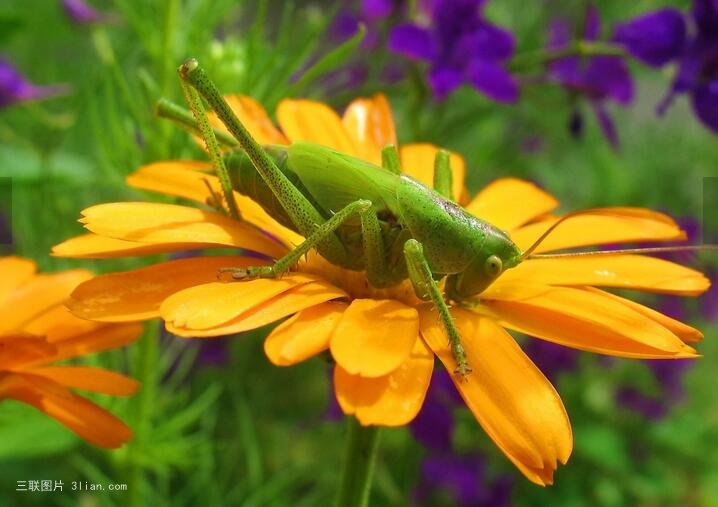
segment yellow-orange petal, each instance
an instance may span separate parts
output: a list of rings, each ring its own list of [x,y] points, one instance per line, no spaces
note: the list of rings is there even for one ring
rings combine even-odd
[[[553,210],[558,206],[558,201],[552,196],[530,182],[514,178],[503,178],[494,181],[480,191],[466,207],[467,211],[503,230],[509,231]]]
[[[346,294],[341,290],[325,282],[317,281],[300,285],[284,292],[245,312],[228,322],[216,327],[200,330],[187,329],[173,326],[171,322],[166,322],[166,329],[175,335],[187,337],[213,337],[234,334],[258,328],[276,321],[300,311],[328,301],[340,298],[345,298]]]
[[[264,341],[264,351],[271,362],[278,366],[288,366],[298,363],[316,355],[329,348],[330,338],[347,305],[339,302],[325,302],[299,312],[273,330]]]
[[[434,164],[436,153],[441,149],[431,144],[423,143],[401,145],[400,152],[400,156],[402,172],[416,179],[427,186],[433,189],[434,169]],[[454,152],[450,152],[450,164],[453,177],[452,180],[452,190],[454,199],[458,201],[464,192],[465,166],[463,158]]]
[[[261,104],[249,96],[239,95],[225,95],[224,97],[230,107],[240,121],[254,138],[260,145],[275,144],[280,144],[284,145],[289,144],[285,136],[276,128]],[[228,134],[230,133],[214,112],[207,115],[211,125],[216,128]],[[205,147],[202,141],[201,146]]]
[[[292,273],[277,279],[258,279],[245,281],[205,283],[182,290],[170,296],[161,304],[160,313],[163,319],[175,327],[196,330],[206,329],[218,326],[227,322],[247,311],[296,286],[315,281],[315,277],[299,273]]]
[[[120,396],[128,396],[134,394],[140,386],[139,382],[124,375],[100,368],[83,366],[50,366],[26,370],[27,373],[44,377],[64,386],[99,393]]]
[[[72,293],[67,305],[74,314],[82,318],[106,322],[121,322],[151,319],[160,316],[160,306],[164,300],[173,294],[189,287],[200,285],[217,280],[219,269],[225,267],[243,267],[265,265],[269,262],[253,258],[233,256],[205,256],[169,261],[134,270],[97,276],[79,285]]]
[[[414,309],[394,300],[354,299],[343,314],[332,335],[330,345],[332,356],[340,367],[351,375],[359,375],[365,377],[381,377],[387,375],[401,366],[407,359],[411,353],[418,336],[419,328],[418,312]]]
[[[2,301],[14,290],[26,282],[31,279],[36,270],[36,266],[33,261],[18,257],[11,256],[0,258],[0,301]]]
[[[65,301],[75,286],[91,277],[91,273],[85,270],[74,270],[58,273],[37,275],[15,290],[8,296],[0,307],[0,333],[18,330],[34,318],[56,305]]]
[[[396,133],[390,106],[384,94],[377,94],[370,98],[359,98],[352,101],[343,114],[342,121],[349,135],[361,151],[360,158],[381,166],[381,149],[387,145],[397,145]]]
[[[703,334],[701,331],[639,303],[595,288],[587,287],[586,290],[596,292],[620,302],[647,317],[652,319],[669,330],[681,339],[684,343],[696,343],[703,339]]]
[[[217,245],[210,243],[178,243],[152,244],[140,243],[101,236],[93,233],[89,233],[72,238],[54,246],[51,251],[51,255],[58,257],[98,259],[147,255],[194,249],[210,248]]]
[[[98,446],[106,448],[117,448],[132,438],[132,432],[124,423],[104,409],[86,399],[76,395],[63,386],[41,376],[24,373],[12,373],[5,375],[0,374],[0,398],[11,398],[31,405],[55,419],[82,438]]]
[[[128,185],[145,190],[181,197],[205,204],[210,196],[208,185],[218,195],[223,195],[221,184],[216,176],[187,169],[181,163],[174,166],[172,162],[159,162],[146,165],[141,167],[133,173],[126,177]],[[243,219],[248,221],[283,241],[286,245],[299,244],[303,240],[302,236],[279,224],[256,203],[251,199],[237,192],[233,192],[236,203]]]
[[[315,101],[300,99],[284,99],[279,103],[276,113],[278,122],[285,134],[291,142],[302,141],[307,141],[330,147],[347,154],[357,157],[361,156],[361,149],[351,138],[337,113],[326,105]]]
[[[102,324],[98,322],[94,322],[77,317],[71,314],[67,307],[63,304],[59,304],[46,311],[42,314],[34,318],[23,327],[24,332],[35,335],[45,337],[51,343],[93,331],[100,328]]]
[[[76,336],[70,337],[54,343],[57,353],[53,356],[46,357],[26,365],[26,367],[36,366],[52,362],[86,355],[127,345],[133,342],[142,334],[143,325],[135,323],[105,325],[91,332]]]
[[[56,347],[48,342],[44,337],[22,334],[13,334],[0,336],[0,370],[14,369],[28,363],[34,362],[48,357],[52,357],[57,351]]]
[[[646,209],[634,208],[605,208],[594,210],[594,214],[579,215],[568,219],[557,227],[536,249],[536,253],[566,248],[613,243],[620,243],[636,241],[661,241],[685,239],[685,234],[673,220],[666,215]],[[520,248],[525,249],[534,243],[558,218],[554,217],[543,221],[527,225],[511,232],[511,238]]]
[[[486,311],[506,327],[563,345],[588,351],[624,357],[643,358],[696,357],[696,351],[682,342],[677,336],[654,320],[621,303],[600,293],[571,287],[532,286],[517,283],[491,287],[483,294],[479,311]]]
[[[144,202],[127,202],[96,205],[83,210],[81,221],[89,231],[121,240],[153,244],[184,244],[191,243],[212,244],[216,246],[227,246],[251,250],[271,256],[280,257],[286,253],[285,248],[246,222],[239,222],[219,214],[185,206]]]
[[[434,362],[433,354],[421,338],[417,336],[410,357],[390,374],[382,377],[372,378],[349,374],[337,364],[334,370],[334,385],[337,401],[345,414],[355,416],[362,425],[399,426],[406,425],[414,419],[423,405],[430,381]]]
[[[580,257],[547,259],[534,259],[525,261],[516,267],[508,270],[496,281],[495,285],[506,283],[519,283],[526,280],[534,284],[577,286],[588,285],[631,289],[654,292],[691,296],[698,295],[708,289],[710,282],[702,273],[673,262],[657,258],[638,255],[617,255],[613,256]]]
[[[472,372],[462,379],[452,375],[453,381],[471,412],[494,442],[530,481],[542,485],[551,484],[557,462],[566,463],[572,450],[572,435],[570,423],[560,397],[547,379],[523,352],[510,335],[492,321],[462,309],[452,310]],[[455,371],[456,365],[445,332],[434,310],[425,306],[421,310],[421,331],[430,347],[438,356],[448,371]]]

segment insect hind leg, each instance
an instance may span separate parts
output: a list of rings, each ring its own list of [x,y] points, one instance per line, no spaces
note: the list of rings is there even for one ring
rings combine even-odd
[[[280,203],[299,232],[308,238],[317,230],[317,224],[325,224],[325,219],[321,213],[278,167],[266,151],[256,141],[237,117],[214,84],[196,60],[191,59],[180,66],[179,74],[185,88],[197,93],[206,100],[246,154],[264,181]],[[322,235],[320,248],[324,257],[333,263],[342,265],[347,262],[348,254],[344,246],[334,233]],[[209,130],[210,138],[213,133]]]

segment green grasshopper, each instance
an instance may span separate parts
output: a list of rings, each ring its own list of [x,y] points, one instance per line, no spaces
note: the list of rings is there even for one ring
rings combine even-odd
[[[354,271],[365,271],[369,283],[376,288],[386,288],[409,278],[418,298],[433,303],[445,328],[457,366],[455,374],[463,377],[471,372],[458,332],[452,320],[447,302],[460,304],[476,297],[504,272],[528,258],[573,255],[615,254],[631,252],[648,253],[686,248],[672,247],[532,256],[533,249],[563,220],[580,213],[597,212],[591,209],[565,215],[523,253],[504,231],[472,215],[453,202],[451,194],[451,172],[447,152],[439,152],[435,161],[434,190],[399,172],[398,154],[393,147],[384,148],[383,168],[314,143],[296,142],[287,147],[261,147],[246,130],[196,60],[188,60],[178,70],[195,120],[186,117],[180,122],[201,132],[219,173],[233,174],[233,188],[254,200],[279,222],[304,236],[306,240],[271,266],[224,269],[236,279],[275,278],[289,270],[313,248],[332,264]],[[207,121],[197,92],[206,100],[243,149],[221,156],[214,133]],[[445,280],[443,293],[440,287],[440,280]]]

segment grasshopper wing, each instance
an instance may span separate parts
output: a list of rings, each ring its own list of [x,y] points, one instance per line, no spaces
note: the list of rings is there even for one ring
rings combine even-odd
[[[324,209],[335,212],[359,199],[370,199],[377,210],[394,209],[396,200],[396,187],[400,180],[398,176],[380,167],[321,145],[307,142],[295,142],[288,149],[289,169],[294,172],[315,201]]]

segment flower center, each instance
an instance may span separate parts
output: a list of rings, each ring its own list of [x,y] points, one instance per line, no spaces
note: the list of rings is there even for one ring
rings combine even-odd
[[[410,306],[415,306],[423,302],[415,296],[412,284],[408,279],[388,288],[380,289],[371,286],[364,272],[352,271],[333,265],[312,250],[298,265],[297,270],[322,277],[337,287],[343,289],[353,299],[365,298],[370,299],[392,299],[400,301]]]

